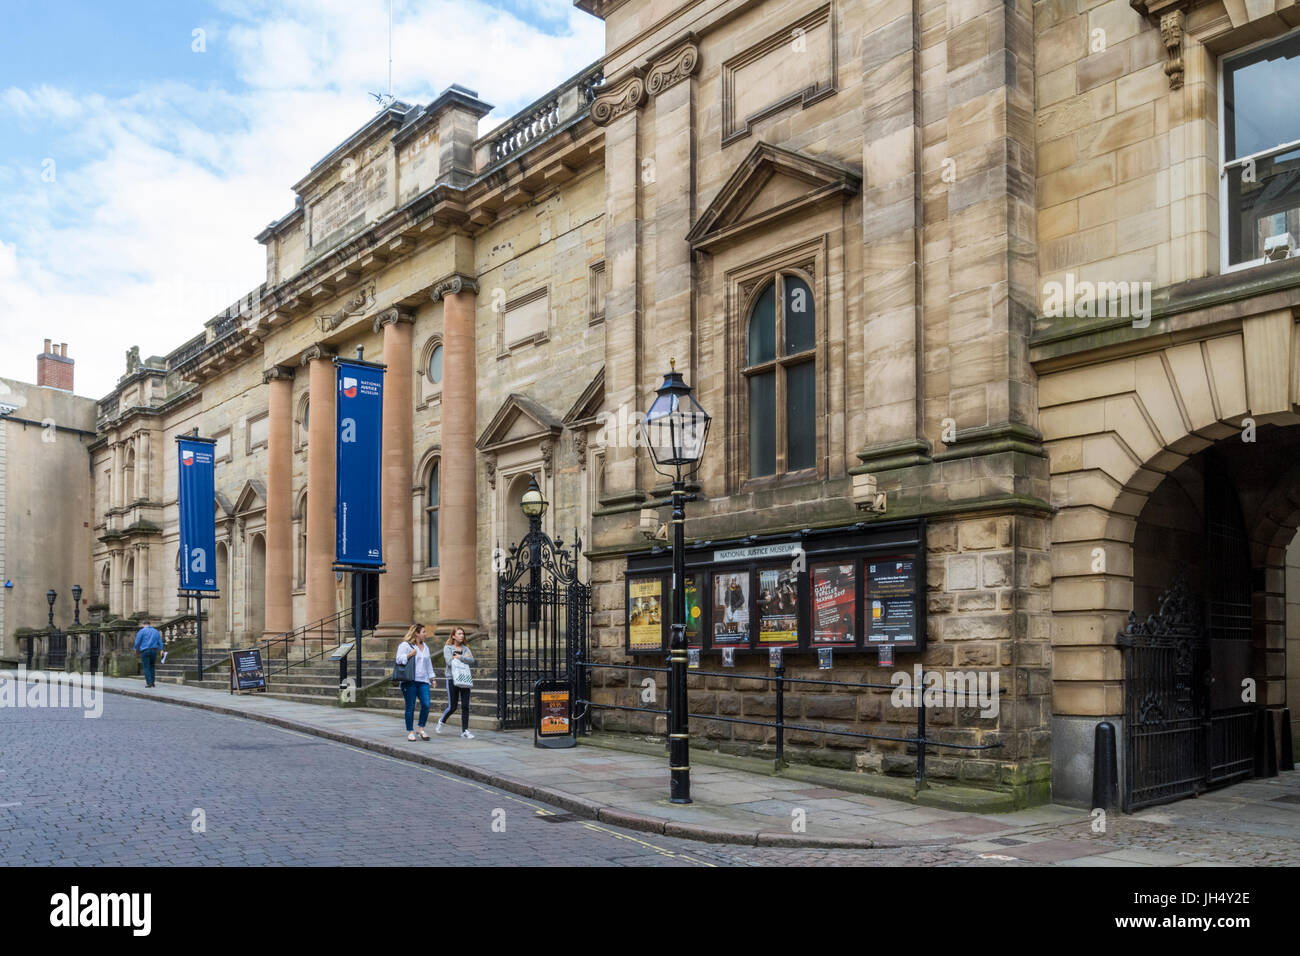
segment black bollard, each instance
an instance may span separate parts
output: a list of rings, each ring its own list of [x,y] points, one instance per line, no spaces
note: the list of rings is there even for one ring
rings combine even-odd
[[[1118,774],[1116,733],[1114,725],[1106,720],[1096,725],[1094,749],[1094,766],[1092,808],[1110,811],[1118,807]]]
[[[1290,712],[1290,708],[1285,708],[1281,711],[1280,752],[1279,769],[1285,771],[1295,771],[1295,757]]]

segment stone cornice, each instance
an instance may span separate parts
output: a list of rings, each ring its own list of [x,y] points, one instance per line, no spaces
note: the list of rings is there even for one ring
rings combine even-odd
[[[336,354],[335,350],[328,346],[321,343],[316,343],[309,347],[301,354],[300,365],[304,366],[308,365],[311,361],[322,359],[332,359]]]
[[[623,114],[633,111],[640,107],[646,98],[646,86],[643,72],[639,67],[634,67],[618,79],[609,81],[604,85],[602,93],[593,99],[590,116],[595,124],[605,126]]]
[[[263,376],[263,382],[268,383],[275,381],[292,380],[295,375],[295,370],[290,367],[276,365],[264,371]]]
[[[383,326],[392,324],[409,323],[414,323],[414,316],[411,312],[394,306],[386,309],[375,315],[372,321],[372,332],[378,334]]]
[[[467,292],[477,294],[479,287],[475,279],[460,273],[455,273],[435,283],[431,292],[431,299],[435,302],[441,301],[446,295]]]
[[[676,47],[667,55],[653,61],[647,68],[645,82],[647,92],[651,95],[657,96],[672,86],[694,74],[699,65],[699,50],[692,37]]]

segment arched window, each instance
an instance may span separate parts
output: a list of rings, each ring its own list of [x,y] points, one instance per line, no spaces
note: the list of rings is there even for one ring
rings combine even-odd
[[[746,330],[744,375],[748,393],[749,477],[757,477],[814,468],[816,463],[816,317],[814,296],[807,280],[794,272],[781,272],[761,289],[750,308]]]
[[[440,471],[439,462],[436,458],[429,469],[425,492],[426,538],[426,568],[436,568],[439,564],[438,543],[440,492]]]
[[[442,380],[443,348],[441,344],[437,344],[431,351],[427,367],[427,372],[430,383],[434,385],[439,385]]]
[[[307,493],[304,489],[298,500],[299,502],[295,518],[297,525],[297,548],[296,575],[298,588],[305,587],[306,577],[306,567],[307,537],[306,533],[307,521]]]

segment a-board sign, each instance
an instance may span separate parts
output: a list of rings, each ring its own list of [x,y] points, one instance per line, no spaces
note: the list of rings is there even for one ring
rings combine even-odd
[[[233,650],[230,655],[230,693],[266,692],[266,683],[260,649]]]
[[[563,680],[539,680],[534,686],[535,746],[552,749],[574,747],[576,743],[573,709],[573,696],[571,684]]]

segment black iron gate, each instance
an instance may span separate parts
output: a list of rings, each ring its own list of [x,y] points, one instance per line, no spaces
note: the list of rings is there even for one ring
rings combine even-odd
[[[60,631],[49,631],[47,645],[47,656],[46,665],[47,669],[65,669],[67,661],[67,633]]]
[[[1140,623],[1130,611],[1128,625],[1118,638],[1125,660],[1125,782],[1123,806],[1125,812],[1191,795],[1204,789],[1206,732],[1202,690],[1206,651],[1200,608],[1181,574],[1172,587],[1161,596],[1158,612]]]
[[[533,719],[533,688],[537,680],[576,680],[578,658],[587,659],[591,588],[577,579],[577,565],[581,542],[575,540],[571,552],[565,551],[562,540],[553,540],[540,530],[539,522],[535,517],[523,542],[504,556],[498,569],[497,646],[498,665],[497,672],[498,716],[502,729],[531,726]],[[586,698],[586,689],[574,686],[575,699]]]
[[[1207,785],[1216,786],[1253,775],[1254,770],[1253,737],[1257,707],[1253,702],[1243,699],[1244,683],[1253,676],[1252,563],[1248,538],[1236,491],[1219,462],[1212,457],[1207,463],[1205,482],[1205,621],[1207,645],[1204,679],[1207,695]]]

